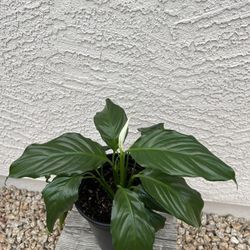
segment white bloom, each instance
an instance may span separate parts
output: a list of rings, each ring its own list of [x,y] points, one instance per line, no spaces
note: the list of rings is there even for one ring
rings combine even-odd
[[[119,135],[118,142],[119,147],[120,151],[124,152],[124,146],[123,144],[128,130],[129,118],[126,123],[122,129]]]

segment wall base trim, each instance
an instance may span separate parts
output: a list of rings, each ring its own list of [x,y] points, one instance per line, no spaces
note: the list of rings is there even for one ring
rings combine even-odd
[[[222,203],[210,201],[205,201],[205,203],[203,211],[209,213],[214,213],[220,215],[226,215],[230,214],[240,218],[242,217],[247,219],[250,220],[250,206],[247,206],[238,204]]]

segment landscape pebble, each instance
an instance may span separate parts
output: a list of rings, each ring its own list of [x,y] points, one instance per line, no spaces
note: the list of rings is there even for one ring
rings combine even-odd
[[[19,250],[23,249],[27,250],[31,249],[40,250],[54,250],[60,234],[58,224],[55,228],[53,234],[48,234],[45,223],[45,208],[41,193],[18,189],[12,186],[7,188],[6,187],[0,188],[0,250]],[[203,214],[200,228],[196,229],[182,222],[178,222],[178,236],[177,241],[178,249],[191,250],[250,250],[250,222],[243,218],[237,218],[230,215],[226,216],[219,216],[215,214]]]
[[[23,249],[30,250],[28,249],[41,250],[50,250],[54,249],[60,233],[59,226],[55,227],[53,234],[48,234],[46,227],[45,207],[40,193],[24,190],[17,189],[17,188],[12,186],[7,188],[5,187],[0,188],[0,250],[19,250]]]
[[[231,215],[225,216],[219,216],[215,214],[203,214],[201,223],[201,227],[197,229],[182,222],[178,222],[178,237],[177,239],[178,249],[191,250],[201,249],[208,250],[250,250],[250,222],[243,218],[236,218]]]

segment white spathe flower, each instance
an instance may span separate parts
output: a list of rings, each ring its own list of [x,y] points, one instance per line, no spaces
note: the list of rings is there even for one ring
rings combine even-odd
[[[124,146],[123,144],[128,130],[129,118],[126,123],[122,129],[119,135],[118,142],[119,150],[123,152],[124,152]]]

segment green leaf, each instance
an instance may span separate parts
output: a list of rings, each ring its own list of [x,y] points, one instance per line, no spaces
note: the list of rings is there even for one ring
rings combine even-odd
[[[165,224],[166,218],[165,218],[161,215],[155,212],[148,210],[149,216],[150,224],[154,227],[155,231],[156,232],[163,228],[164,228]]]
[[[47,217],[46,219],[48,231],[52,232],[55,223],[58,218],[62,220],[65,215],[65,213],[71,209],[74,203],[78,198],[78,189],[82,179],[82,176],[74,176],[70,177],[57,177],[50,183],[46,186],[42,192],[46,207],[46,213]]]
[[[152,132],[156,130],[164,130],[164,123],[158,123],[158,124],[150,126],[151,127],[140,128],[137,130],[141,132],[141,134],[144,134]]]
[[[157,169],[169,175],[193,177],[202,177],[208,180],[214,181],[235,180],[235,175],[234,170],[218,158],[192,136],[188,136],[171,130],[155,130],[150,133],[143,134],[130,148],[129,151],[136,162],[146,168]]]
[[[146,192],[140,184],[139,186],[135,187],[134,191],[137,193],[140,199],[144,204],[146,208],[154,210],[165,213],[167,213],[169,212],[158,203],[155,200],[155,199]]]
[[[110,150],[110,147],[108,146],[101,146],[104,151],[106,151]]]
[[[204,203],[199,193],[188,186],[184,179],[180,177],[172,176],[163,173],[159,171],[153,170],[145,170],[140,175],[140,179],[145,190],[148,193],[171,214],[177,218],[184,221],[189,224],[196,227],[200,226],[201,222],[201,213]]]
[[[56,175],[62,175],[67,176],[75,174],[81,174],[99,167],[108,160],[101,146],[97,143],[76,133],[66,133],[55,139],[43,144],[33,144],[27,147],[22,156],[11,164],[9,176],[18,178],[23,177],[30,177],[35,178],[43,176]]]
[[[150,224],[151,220],[150,215],[147,209],[146,209],[136,193],[124,188],[119,187],[115,195],[113,203],[111,222],[111,230],[114,248],[117,250],[152,250],[153,247],[155,228]]]
[[[143,188],[140,184],[139,186],[136,186],[134,190],[138,195],[139,199],[143,202],[145,206],[148,210],[150,215],[150,220],[151,226],[152,224],[155,229],[155,231],[157,231],[163,228],[165,224],[165,218],[159,214],[152,211],[150,210],[154,210],[159,211],[164,213],[168,213],[166,209],[161,206],[160,204],[155,201],[153,197],[148,194]]]
[[[65,212],[61,215],[60,215],[59,219],[60,225],[60,229],[63,230],[63,228],[65,221],[65,220],[67,216],[68,212],[69,211]]]
[[[118,141],[119,135],[122,129],[126,123],[127,121],[127,117],[123,109],[119,106],[113,103],[110,99],[106,99],[106,105],[104,109],[100,112],[96,113],[94,120],[95,125],[100,134],[102,138],[107,144],[110,147],[115,151],[117,150],[118,146]]]

